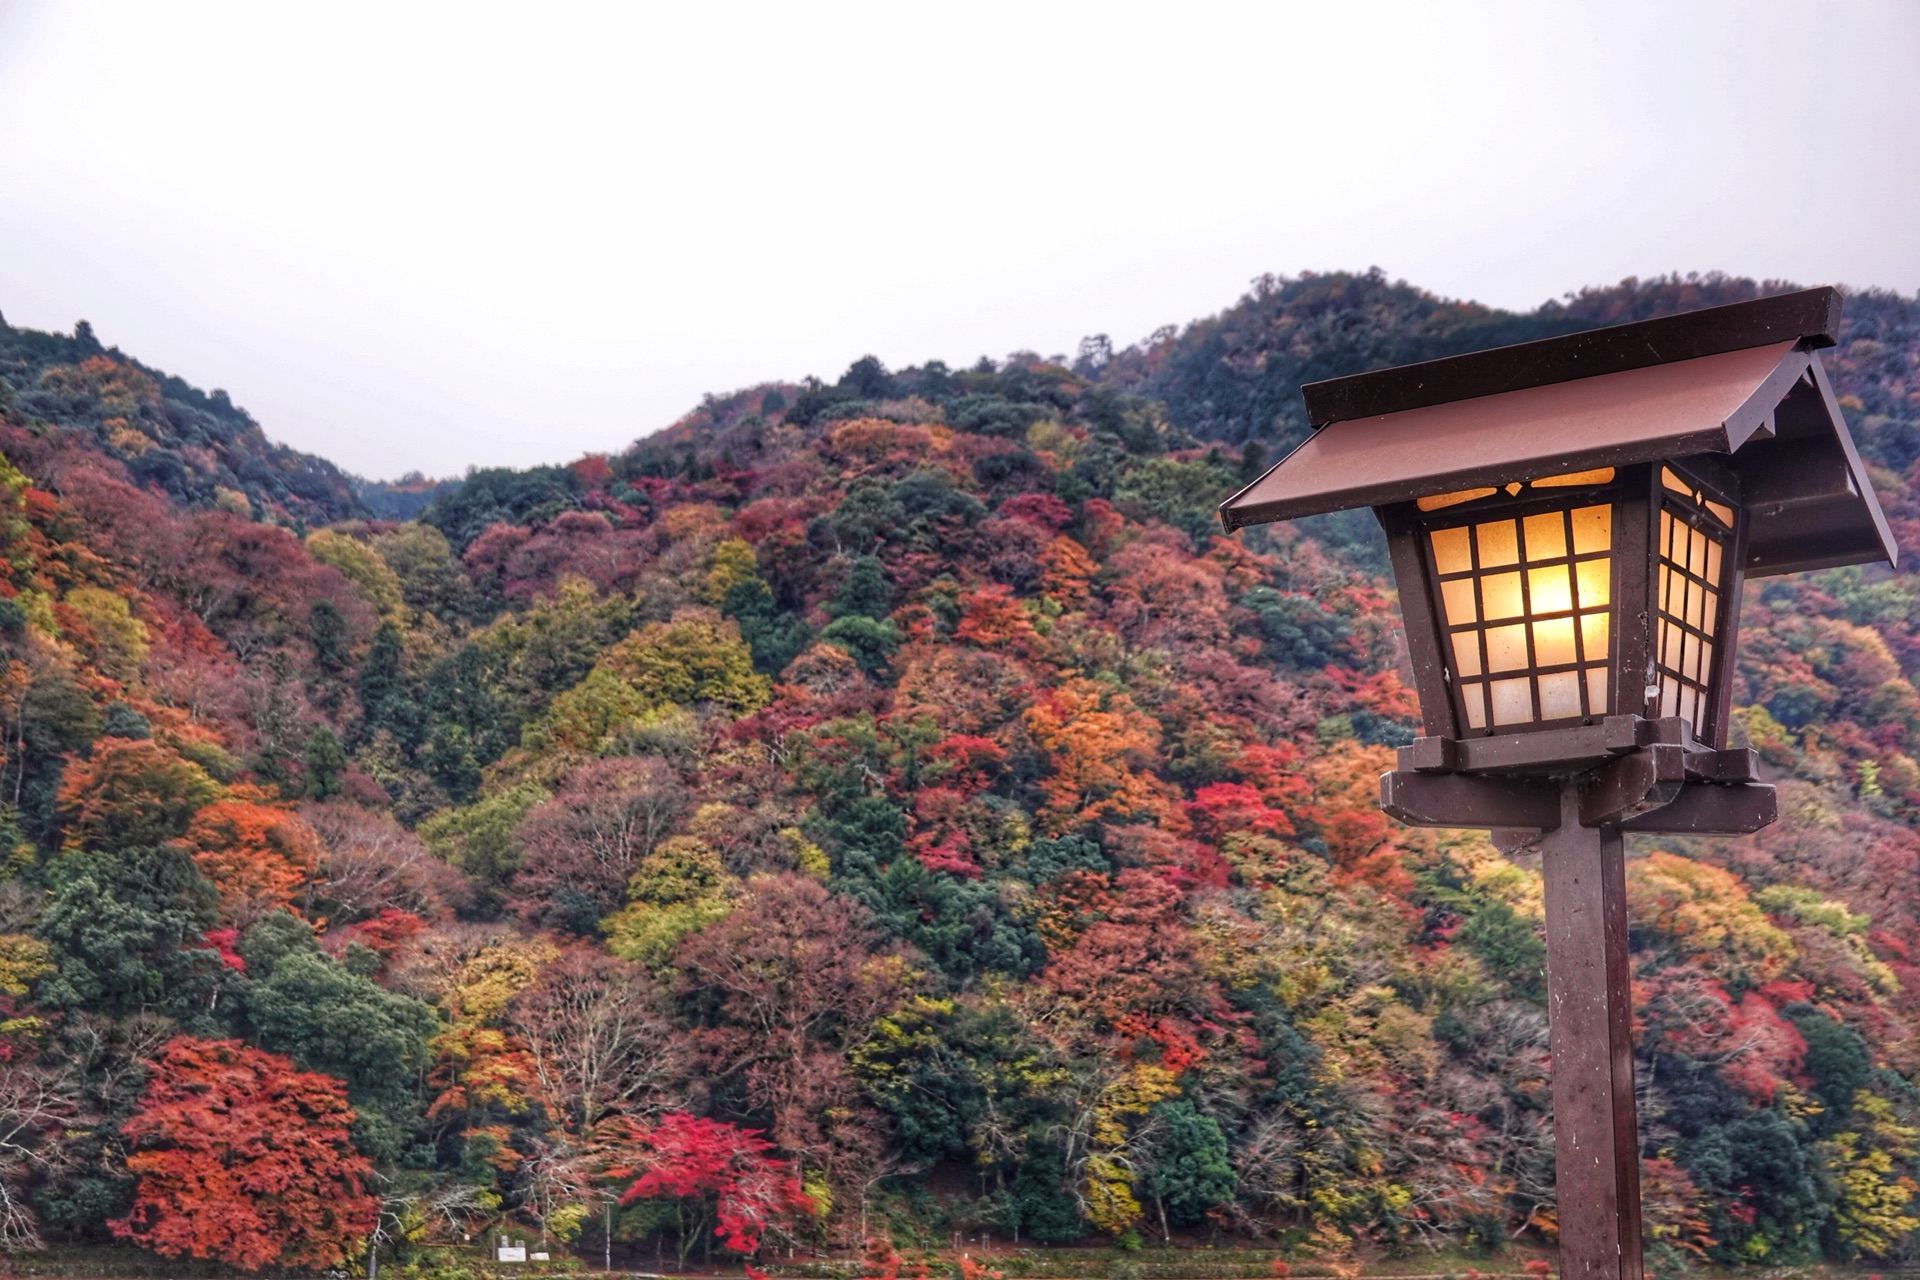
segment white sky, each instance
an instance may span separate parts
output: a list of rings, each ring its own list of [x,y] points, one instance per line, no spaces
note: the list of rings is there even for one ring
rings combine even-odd
[[[571,459],[659,429],[710,392],[813,373],[830,379],[868,351],[893,364],[1073,350],[1083,334],[1108,332],[1118,345],[1230,305],[1257,273],[1379,267],[1441,293],[1523,308],[1583,285],[1690,268],[1913,290],[1920,282],[1920,6],[1907,1],[1539,4],[993,4],[776,5],[22,4],[0,0],[0,309],[12,324],[66,330],[84,316],[106,342],[204,387],[224,386],[273,436],[370,476]]]

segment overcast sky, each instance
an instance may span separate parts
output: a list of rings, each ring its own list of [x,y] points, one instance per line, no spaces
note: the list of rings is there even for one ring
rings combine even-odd
[[[1254,275],[1375,266],[1445,295],[1526,308],[1585,284],[1692,269],[1916,290],[1920,273],[1920,4],[1835,2],[1203,5],[1198,3],[579,6],[0,3],[0,310],[12,324],[66,330],[85,317],[104,341],[204,387],[223,386],[277,438],[373,477],[552,461],[619,447],[674,420],[704,393],[813,373],[830,379],[868,351],[893,364],[1073,350],[1082,336],[1105,331],[1120,345],[1232,304]]]

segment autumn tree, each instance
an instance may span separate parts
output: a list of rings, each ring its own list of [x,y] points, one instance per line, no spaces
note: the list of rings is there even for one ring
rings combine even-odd
[[[1777,976],[1792,955],[1792,941],[1769,921],[1738,878],[1722,868],[1658,850],[1632,863],[1627,876],[1628,905],[1635,922],[1665,937],[1678,953],[1696,959],[1738,983],[1757,984]]]
[[[852,1095],[844,1053],[908,987],[912,976],[900,959],[871,951],[876,940],[864,911],[810,879],[790,874],[752,878],[742,904],[729,915],[682,942],[674,955],[684,1001],[698,1014],[697,1046],[710,1072],[740,1082],[752,1107],[772,1117],[771,1136],[803,1164],[839,1180],[874,1156],[876,1118],[866,1109],[844,1103]]]
[[[288,1059],[231,1040],[207,1041],[180,1036],[165,1045],[135,1115],[121,1129],[131,1148],[126,1164],[137,1180],[131,1212],[110,1224],[117,1235],[170,1258],[212,1259],[253,1271],[272,1263],[313,1268],[339,1266],[372,1226],[377,1203],[367,1188],[373,1169],[354,1149],[348,1131],[354,1117],[340,1082],[322,1074],[298,1071]]]
[[[97,587],[85,586],[70,590],[61,602],[66,615],[79,625],[75,638],[90,651],[95,666],[105,674],[119,681],[128,682],[135,677],[149,650],[150,636],[147,627],[135,613],[124,595]]]
[[[66,839],[70,847],[122,849],[156,845],[183,835],[197,811],[220,795],[220,786],[200,767],[156,742],[107,739],[98,746],[90,760],[67,773],[60,790],[60,806],[67,820]]]
[[[403,616],[403,591],[400,578],[375,547],[365,542],[332,529],[320,529],[308,534],[305,540],[306,551],[318,562],[331,566],[350,582],[382,618]]]
[[[683,1268],[694,1246],[716,1240],[729,1252],[756,1254],[767,1231],[783,1228],[815,1207],[787,1166],[771,1154],[772,1146],[756,1131],[672,1111],[650,1126],[625,1118],[617,1124],[610,1139],[617,1156],[607,1176],[627,1185],[621,1203],[659,1199],[673,1202],[678,1230],[679,1258]]]
[[[425,1081],[430,1100],[424,1116],[437,1145],[444,1147],[450,1137],[460,1154],[456,1164],[462,1176],[479,1187],[517,1172],[526,1155],[516,1143],[515,1126],[534,1113],[536,1077],[522,1041],[515,1034],[475,1019],[458,1019],[434,1036],[428,1047],[432,1059]]]
[[[1105,818],[1148,817],[1164,813],[1171,798],[1166,787],[1151,772],[1160,738],[1157,725],[1140,713],[1126,693],[1085,680],[1070,681],[1039,699],[1024,717],[1025,727],[1047,755],[1052,770],[1041,782],[1044,804],[1039,817],[1050,834],[1064,834],[1083,824]]]
[[[543,967],[534,983],[515,997],[512,1012],[542,1094],[562,1109],[562,1123],[579,1133],[590,1131],[612,1112],[644,1117],[672,1100],[687,1067],[685,1042],[665,1016],[659,992],[643,969],[603,954],[586,943],[577,943]]]
[[[77,1064],[53,1054],[28,1055],[9,1043],[0,1049],[0,1250],[32,1249],[42,1246],[40,1222],[29,1197],[34,1183],[81,1163],[84,1154],[71,1137],[98,1117],[90,1115],[83,1095]],[[0,1029],[12,1020],[0,1018]]]
[[[457,871],[433,856],[419,837],[386,814],[340,800],[303,806],[299,814],[320,843],[319,881],[311,884],[301,910],[310,917],[321,915],[342,925],[392,910],[427,919],[439,919],[468,898],[468,888]]]
[[[526,781],[480,797],[469,805],[440,811],[419,826],[418,833],[430,851],[467,876],[481,911],[495,913],[505,898],[509,882],[519,865],[522,852],[517,833],[522,818],[551,794],[536,782]]]
[[[1885,1258],[1894,1256],[1920,1227],[1920,1217],[1910,1211],[1920,1191],[1912,1172],[1913,1162],[1920,1153],[1920,1128],[1900,1123],[1890,1102],[1863,1089],[1853,1096],[1844,1127],[1824,1145],[1826,1169],[1839,1190],[1830,1227],[1842,1250],[1853,1257]]]
[[[587,933],[618,904],[636,867],[684,816],[688,806],[687,789],[670,765],[654,756],[591,762],[565,777],[551,799],[528,811],[515,834],[521,849],[520,867],[513,877],[510,910],[527,924]]]
[[[617,956],[658,972],[666,970],[681,939],[726,916],[733,907],[731,896],[739,882],[726,871],[718,851],[697,837],[682,835],[662,840],[639,864],[627,883],[627,904],[601,921],[609,949]]]
[[[314,832],[300,817],[277,806],[236,798],[209,803],[195,813],[180,841],[219,895],[222,923],[243,929],[275,910],[291,906],[316,874],[323,854]]]

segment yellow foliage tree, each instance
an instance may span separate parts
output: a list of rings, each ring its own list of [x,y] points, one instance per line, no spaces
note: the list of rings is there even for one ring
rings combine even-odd
[[[495,1021],[511,1001],[537,978],[540,967],[558,956],[560,949],[547,939],[503,938],[480,949],[465,962],[445,992],[441,1002],[451,1022],[474,1027]]]
[[[52,970],[51,950],[45,942],[25,934],[0,934],[0,996],[25,997],[32,982]]]
[[[1738,877],[1720,868],[1658,850],[1627,865],[1628,908],[1634,921],[1663,935],[1677,952],[1695,959],[1727,978],[1756,985],[1777,977],[1793,959],[1796,952],[1788,936],[1770,923]]]
[[[1823,1145],[1827,1171],[1839,1193],[1833,1208],[1833,1226],[1841,1241],[1854,1257],[1886,1258],[1895,1254],[1920,1226],[1920,1219],[1908,1211],[1920,1189],[1913,1178],[1899,1171],[1895,1161],[1910,1162],[1920,1150],[1920,1130],[1898,1124],[1889,1101],[1862,1090],[1853,1096],[1849,1130],[1838,1133]]]
[[[304,543],[313,558],[333,568],[354,585],[383,618],[403,619],[405,608],[400,580],[394,571],[374,548],[331,529],[319,529],[309,534]]]
[[[1099,1230],[1115,1238],[1125,1236],[1142,1216],[1142,1208],[1133,1190],[1135,1177],[1128,1150],[1136,1121],[1145,1116],[1155,1104],[1179,1095],[1175,1074],[1156,1063],[1134,1063],[1100,1092],[1094,1106],[1090,1131],[1090,1151],[1083,1168],[1084,1216]]]
[[[688,610],[676,616],[672,622],[651,624],[610,648],[579,683],[553,701],[545,717],[525,730],[522,744],[536,751],[563,749],[599,753],[612,747],[629,724],[672,706],[714,703],[738,715],[764,707],[771,693],[769,682],[753,670],[751,655],[735,623],[707,610]]]
[[[729,538],[716,543],[711,552],[709,564],[698,594],[705,603],[717,607],[723,602],[729,590],[739,583],[754,580],[758,575],[758,565],[753,546],[742,539]]]
[[[137,672],[148,651],[149,639],[147,628],[132,612],[128,601],[122,594],[95,587],[79,587],[67,593],[62,603],[84,626],[88,634],[86,645],[95,664],[102,672],[121,682],[129,681]]]
[[[708,844],[689,836],[675,836],[661,842],[642,860],[628,884],[628,904],[601,922],[610,952],[658,972],[666,968],[681,938],[727,915],[731,909],[729,893],[739,882],[725,872],[718,854]]]

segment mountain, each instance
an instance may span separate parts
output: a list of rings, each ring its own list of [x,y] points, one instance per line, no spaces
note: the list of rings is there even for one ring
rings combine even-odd
[[[378,1220],[390,1268],[456,1267],[460,1238],[535,1231],[598,1255],[609,1220],[621,1259],[752,1254],[773,1270],[867,1243],[868,1276],[961,1234],[1018,1244],[1219,1240],[1265,1251],[1215,1255],[1222,1276],[1266,1275],[1272,1253],[1341,1267],[1354,1254],[1550,1245],[1554,1230],[1538,866],[1499,855],[1480,834],[1397,829],[1375,807],[1375,779],[1415,730],[1393,595],[1363,519],[1220,534],[1212,508],[1297,438],[1300,381],[1784,289],[1718,276],[1623,282],[1521,314],[1447,301],[1373,273],[1262,279],[1235,307],[1122,352],[1091,338],[1071,367],[1026,354],[964,368],[855,361],[843,375],[719,395],[618,455],[311,497],[300,507],[242,465],[277,455],[253,427],[113,353],[8,330],[12,400],[1,409],[0,689],[0,1240],[110,1240],[252,1267],[338,1265]],[[1745,599],[1737,726],[1782,790],[1782,821],[1744,840],[1636,839],[1630,870],[1648,1232],[1660,1268],[1914,1258],[1920,1127],[1920,588],[1910,567],[1765,580]],[[1908,559],[1920,548],[1919,299],[1856,292],[1829,365]],[[138,460],[162,448],[186,460],[189,482]],[[284,1189],[263,1214],[247,1179]]]
[[[208,394],[100,344],[87,321],[78,322],[73,336],[13,328],[0,318],[0,403],[14,420],[52,435],[67,447],[113,459],[137,483],[190,508],[220,506],[245,516],[306,528],[366,513],[348,477],[328,461],[269,442],[257,423],[218,389]]]

